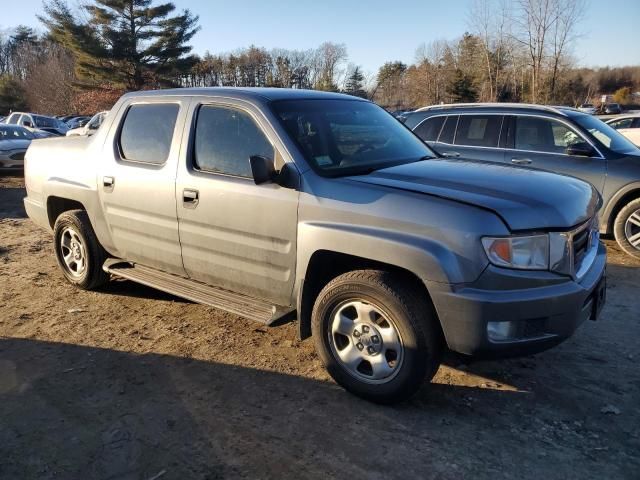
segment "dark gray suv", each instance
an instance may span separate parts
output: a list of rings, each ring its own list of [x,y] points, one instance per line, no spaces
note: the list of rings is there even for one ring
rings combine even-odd
[[[427,107],[408,114],[405,121],[406,125],[443,157],[457,157],[538,168],[577,177],[593,184],[602,195],[604,203],[600,219],[601,233],[614,234],[618,244],[629,254],[640,259],[640,149],[608,125],[594,117],[571,108],[518,104],[456,104]]]

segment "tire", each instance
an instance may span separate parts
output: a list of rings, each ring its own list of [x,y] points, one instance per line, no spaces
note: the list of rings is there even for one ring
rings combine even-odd
[[[103,271],[102,267],[108,255],[99,242],[94,232],[85,210],[73,210],[62,213],[57,219],[54,226],[54,242],[57,261],[67,280],[74,285],[85,290],[95,289],[109,282],[109,274]]]
[[[620,210],[615,219],[613,228],[615,238],[619,246],[628,254],[636,258],[640,259],[640,198],[630,202]]]
[[[390,404],[407,399],[419,389],[424,381],[433,378],[440,364],[444,342],[442,333],[434,310],[430,301],[423,292],[402,276],[379,270],[357,270],[340,275],[328,283],[317,297],[312,313],[311,325],[316,350],[333,379],[351,393],[375,403]]]

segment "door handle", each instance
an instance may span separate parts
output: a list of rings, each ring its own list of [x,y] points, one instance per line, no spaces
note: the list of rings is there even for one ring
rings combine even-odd
[[[441,155],[444,157],[451,158],[456,158],[460,157],[460,153],[456,152],[445,152]]]
[[[114,186],[115,182],[115,181],[114,177],[110,176],[104,176],[103,179],[103,186],[107,189],[112,190]]]
[[[528,165],[532,163],[532,160],[527,158],[512,158],[511,161],[513,164],[520,165]]]
[[[198,190],[192,189],[183,189],[183,204],[185,208],[195,208],[199,202],[199,194]]]

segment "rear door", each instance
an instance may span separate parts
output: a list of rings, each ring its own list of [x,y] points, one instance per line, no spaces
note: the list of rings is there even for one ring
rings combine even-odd
[[[504,151],[500,148],[503,119],[503,115],[487,114],[462,114],[458,115],[441,115],[430,117],[417,126],[414,131],[417,135],[428,143],[436,152],[445,157],[454,158],[462,158],[498,162],[504,162]]]
[[[504,159],[504,151],[500,148],[500,138],[503,120],[503,115],[499,114],[461,114],[458,120],[453,144],[449,151],[450,155],[468,159],[481,160],[502,163]]]
[[[178,217],[184,267],[191,278],[206,283],[267,300],[279,305],[289,305],[293,288],[296,254],[298,191],[271,183],[256,185],[253,180],[249,160],[250,156],[259,155],[275,159],[278,167],[283,165],[285,150],[268,122],[258,109],[243,102],[231,100],[197,100],[192,104],[190,138],[184,140],[184,155],[179,167],[177,182]]]
[[[506,152],[505,161],[516,165],[539,168],[576,177],[592,183],[602,194],[605,181],[607,164],[605,159],[598,153],[591,157],[568,155],[566,151],[567,147],[575,143],[590,142],[568,123],[554,118],[531,115],[517,115],[510,118],[509,135],[509,144]]]
[[[183,266],[178,231],[175,184],[181,137],[189,101],[188,97],[151,98],[134,98],[120,109],[107,137],[98,171],[98,191],[110,236],[118,257],[171,273],[186,276]]]

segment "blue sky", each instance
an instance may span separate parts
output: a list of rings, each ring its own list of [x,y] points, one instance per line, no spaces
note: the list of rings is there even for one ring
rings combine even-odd
[[[267,0],[173,0],[178,8],[188,8],[200,16],[201,30],[192,41],[195,52],[201,54],[208,50],[215,53],[232,51],[251,44],[271,48],[275,47],[304,49],[314,47],[327,40],[347,44],[349,61],[363,66],[366,71],[375,72],[385,61],[396,60],[413,63],[416,48],[422,43],[440,39],[451,39],[461,36],[467,29],[468,12],[472,0],[450,0],[443,6],[443,1],[409,0],[394,3],[387,0]],[[640,0],[591,0],[581,27],[583,35],[575,45],[575,58],[584,66],[640,65],[640,41],[636,30],[640,27]],[[1,0],[0,29],[6,29],[21,23],[41,28],[35,16],[42,11],[42,0],[20,0],[15,8],[6,8],[13,0]],[[71,5],[79,0],[70,0]]]

